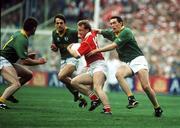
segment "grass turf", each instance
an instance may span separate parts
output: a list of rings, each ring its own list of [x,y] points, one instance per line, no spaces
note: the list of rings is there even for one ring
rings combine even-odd
[[[179,128],[180,124],[180,96],[160,95],[157,96],[162,107],[164,111],[162,118],[155,118],[153,115],[153,110],[152,106],[144,93],[135,93],[136,98],[138,99],[140,103],[138,107],[134,109],[126,109],[125,107],[127,104],[127,97],[122,93],[108,93],[109,98],[112,108],[113,116],[105,115],[101,114],[102,105],[92,112],[89,112],[88,109],[90,105],[89,99],[87,97],[88,103],[88,107],[83,109],[78,107],[78,103],[73,102],[73,98],[67,89],[57,88],[26,87],[22,87],[15,95],[20,101],[18,104],[8,103],[8,106],[12,108],[8,110],[0,110],[0,128]],[[2,93],[6,86],[0,86],[0,92]]]

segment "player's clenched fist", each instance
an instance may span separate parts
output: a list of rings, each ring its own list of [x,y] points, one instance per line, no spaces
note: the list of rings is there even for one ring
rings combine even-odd
[[[57,46],[53,43],[51,45],[51,50],[55,52],[59,51],[58,50]]]

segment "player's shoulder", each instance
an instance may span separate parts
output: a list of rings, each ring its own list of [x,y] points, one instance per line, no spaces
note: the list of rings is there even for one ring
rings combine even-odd
[[[26,36],[19,30],[20,31],[16,31],[12,36],[15,40],[22,41],[27,41],[28,40],[27,36]]]
[[[52,32],[53,36],[54,35],[58,32],[57,31],[55,28]]]
[[[122,31],[128,32],[132,32],[132,29],[129,27],[124,27],[124,30]]]

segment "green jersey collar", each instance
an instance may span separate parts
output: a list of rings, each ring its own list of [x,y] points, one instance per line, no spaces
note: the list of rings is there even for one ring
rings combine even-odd
[[[28,36],[24,30],[22,29],[20,32],[27,38],[28,38]]]

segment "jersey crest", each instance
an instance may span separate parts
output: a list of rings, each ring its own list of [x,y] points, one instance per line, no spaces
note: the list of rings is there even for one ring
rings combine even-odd
[[[64,40],[67,41],[68,41],[68,37],[64,37]]]

